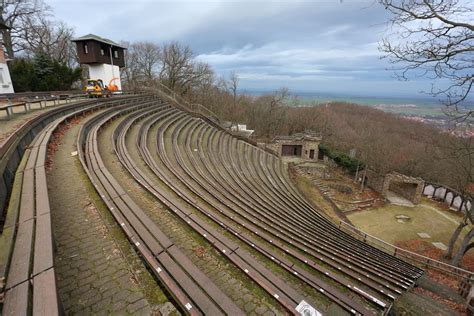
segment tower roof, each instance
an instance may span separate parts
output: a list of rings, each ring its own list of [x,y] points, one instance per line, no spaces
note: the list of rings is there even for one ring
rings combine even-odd
[[[96,41],[102,43],[120,48],[124,49],[128,49],[127,48],[111,40],[92,34],[88,34],[71,40],[73,41],[71,42],[76,42],[90,40]]]

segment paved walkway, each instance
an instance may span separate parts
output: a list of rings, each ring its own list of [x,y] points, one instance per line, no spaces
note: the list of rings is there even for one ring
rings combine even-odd
[[[391,191],[387,191],[386,197],[389,201],[391,204],[408,207],[413,207],[415,206],[412,202],[405,198]]]
[[[90,197],[92,193],[77,156],[72,156],[71,152],[75,151],[75,141],[80,126],[76,124],[66,131],[56,153],[53,153],[53,166],[48,175],[48,186],[52,213],[53,227],[57,249],[55,260],[57,271],[59,293],[66,314],[110,314],[121,313],[150,314],[152,310],[142,284],[151,284],[155,286],[148,292],[153,293],[156,303],[163,303],[167,301],[163,294],[121,233],[107,217],[102,210],[97,209]]]

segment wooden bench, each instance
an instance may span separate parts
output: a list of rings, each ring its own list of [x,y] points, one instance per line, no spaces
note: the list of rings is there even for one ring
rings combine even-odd
[[[40,108],[41,109],[42,109],[47,106],[47,102],[50,101],[54,101],[54,105],[58,105],[56,103],[57,101],[59,105],[59,98],[53,97],[45,97],[41,98],[37,98],[31,99],[27,98],[23,100],[25,101],[20,102],[12,103],[10,99],[8,99],[8,104],[0,106],[0,110],[6,112],[7,116],[9,120],[13,114],[13,108],[18,107],[23,107],[24,109],[24,113],[28,113],[31,109],[32,104],[39,104]]]
[[[6,219],[0,239],[0,299],[3,303],[2,315],[25,315],[29,314],[46,315],[60,315],[62,310],[57,290],[54,263],[54,247],[51,220],[51,213],[48,195],[45,165],[47,156],[47,147],[53,133],[60,124],[72,117],[94,109],[112,105],[118,102],[109,102],[107,103],[90,103],[54,120],[39,132],[25,151],[16,173]]]
[[[53,129],[58,125],[60,120],[55,123],[51,123],[36,137],[24,156],[21,168],[17,174],[17,179],[22,183],[16,187],[20,190],[15,198],[19,198],[19,202],[10,204],[7,223],[4,229],[9,229],[9,239],[11,252],[3,270],[2,279],[6,279],[3,290],[4,298],[2,315],[25,315],[33,311],[33,314],[59,315],[59,306],[54,269],[53,252],[53,243],[50,210],[47,190],[46,175],[44,165],[46,157],[46,148]]]
[[[10,104],[0,106],[0,110],[2,111],[6,111],[7,117],[10,118],[13,113],[13,108],[16,107],[24,107],[24,111],[25,113],[29,111],[28,104],[25,102],[21,102],[17,103],[8,103]]]
[[[117,182],[104,165],[97,146],[97,134],[100,127],[119,115],[128,113],[129,109],[112,111],[111,114],[105,113],[96,120],[92,120],[84,125],[77,148],[84,148],[80,156],[91,180],[114,216],[123,229],[134,233],[129,238],[133,241],[132,237],[140,240],[135,245],[151,267],[158,265],[158,269],[153,270],[158,278],[162,281],[186,313],[193,314],[203,314],[215,315],[226,314],[239,315],[244,313],[218,288],[180,251],[132,199],[128,195]],[[158,106],[153,108],[153,102],[150,107],[150,111],[159,110]],[[142,108],[146,111],[147,107],[135,107],[136,111]],[[179,283],[179,289],[174,285]],[[152,256],[143,255],[148,253]]]

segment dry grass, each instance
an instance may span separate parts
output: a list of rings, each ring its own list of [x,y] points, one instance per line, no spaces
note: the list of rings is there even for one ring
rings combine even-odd
[[[393,244],[394,243],[408,240],[421,239],[416,233],[424,232],[430,235],[431,239],[423,239],[429,242],[434,242],[439,241],[447,245],[452,234],[457,226],[453,221],[447,219],[445,215],[457,222],[461,220],[460,216],[445,211],[442,206],[423,197],[422,203],[412,208],[388,204],[382,207],[372,209],[368,209],[348,215],[349,219],[358,227],[364,231],[370,234]],[[408,222],[402,223],[397,222],[396,216],[403,214],[411,218]],[[439,210],[444,216],[428,207],[433,207]],[[469,229],[466,227],[463,231],[461,237],[465,235]]]

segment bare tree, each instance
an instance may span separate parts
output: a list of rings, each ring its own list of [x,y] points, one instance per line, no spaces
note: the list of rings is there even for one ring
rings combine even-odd
[[[141,71],[145,80],[150,81],[150,82],[157,78],[159,63],[160,65],[161,51],[160,47],[156,44],[149,42],[139,42],[131,44],[131,48],[136,55],[137,60],[137,64]]]
[[[397,73],[401,78],[406,79],[411,75],[431,77],[434,81],[430,94],[441,97],[446,105],[453,107],[456,111],[471,94],[474,80],[474,57],[474,27],[473,2],[456,0],[378,0],[386,9],[392,13],[391,24],[391,32],[383,41],[380,48],[395,66]],[[473,116],[472,110],[460,114],[465,119]],[[443,85],[442,81],[448,81],[448,86]]]
[[[213,81],[214,77],[214,73],[212,69],[209,65],[205,63],[192,60],[187,75],[183,76],[183,78],[178,82],[179,86],[178,87],[178,91],[180,91],[182,95],[185,95],[191,91],[195,89],[199,89],[201,87],[206,86]]]
[[[121,75],[124,81],[123,83],[126,90],[137,91],[141,84],[143,84],[141,76],[141,72],[139,60],[139,53],[134,46],[127,42],[121,42],[122,45],[128,48],[125,52],[125,68],[121,71]]]
[[[30,30],[26,24],[24,23],[27,18],[32,19],[38,16],[44,16],[48,14],[50,8],[41,0],[1,0],[0,12],[6,25],[7,25],[12,29],[2,31],[3,39],[3,44],[5,48],[6,55],[10,58],[14,58],[16,52],[20,51],[24,48],[20,45],[24,38],[23,35]]]
[[[122,74],[126,88],[132,90],[136,90],[142,86],[150,86],[158,78],[159,68],[160,67],[161,49],[158,45],[150,42],[136,42],[131,44],[127,42],[122,44],[127,47],[125,58],[125,67],[122,72]]]
[[[75,47],[71,40],[73,37],[73,29],[69,27],[63,22],[56,22],[52,21],[45,16],[40,14],[28,15],[20,17],[22,27],[15,32],[18,39],[16,44],[17,52],[23,52],[24,55],[31,57],[38,54],[42,54],[48,56],[52,59],[66,65],[71,66],[77,65]]]
[[[251,125],[255,127],[260,135],[266,139],[270,139],[275,136],[278,135],[283,128],[287,114],[287,107],[285,102],[289,96],[289,92],[287,88],[282,88],[273,93],[259,97],[255,102],[257,111],[253,113],[252,121],[254,122]]]
[[[232,122],[235,123],[237,119],[236,114],[237,116],[237,102],[238,96],[237,92],[238,88],[239,78],[235,71],[230,72],[230,77],[228,83],[228,89],[232,96],[232,109],[231,114]]]
[[[165,85],[172,90],[178,92],[183,84],[183,80],[189,80],[188,76],[192,73],[193,65],[192,67],[193,52],[189,46],[184,46],[176,42],[173,42],[164,46],[162,52],[160,78]]]
[[[161,57],[161,68],[159,77],[162,82],[172,90],[182,95],[186,95],[196,87],[209,84],[214,78],[214,72],[208,64],[194,60],[194,54],[189,46],[182,45],[176,42],[173,42],[163,47]]]
[[[444,156],[440,158],[448,161],[452,166],[453,175],[451,175],[454,187],[460,194],[464,201],[473,201],[474,195],[471,186],[474,181],[474,138],[465,138],[445,137],[442,144]],[[451,259],[454,251],[455,245],[463,229],[470,224],[474,224],[474,210],[469,208],[467,202],[462,205],[461,210],[464,214],[463,219],[451,236],[445,256],[447,259]],[[474,243],[470,242],[474,234],[474,228],[472,225],[469,233],[463,239],[452,261],[452,265],[458,265],[466,251],[474,246]]]

